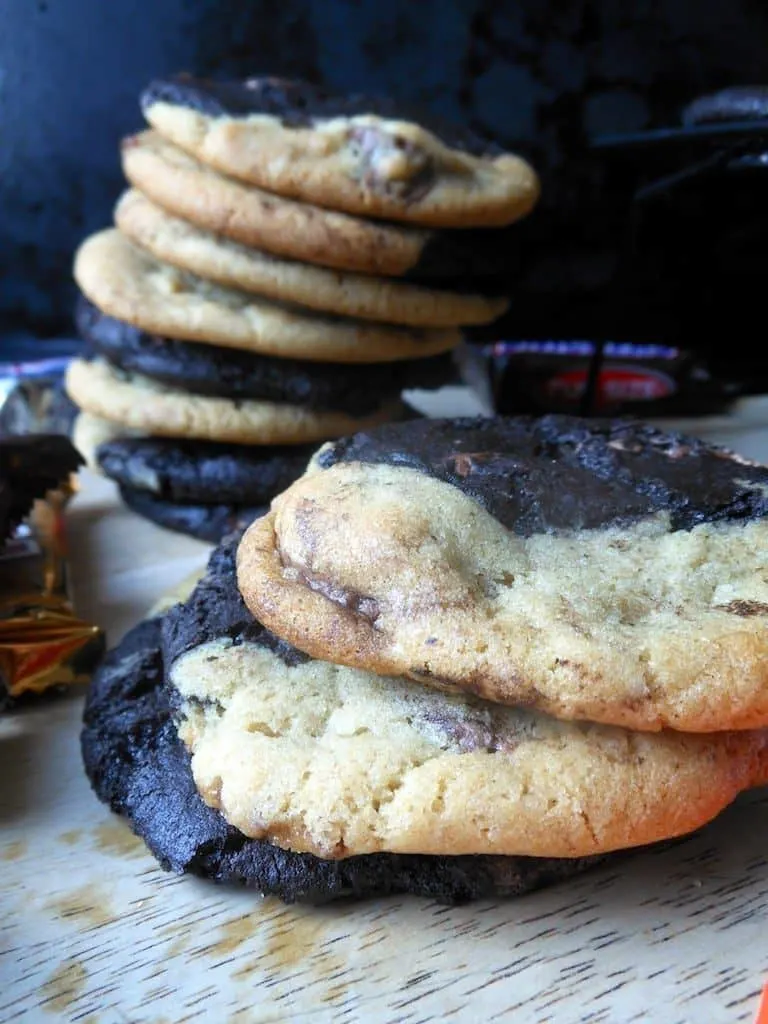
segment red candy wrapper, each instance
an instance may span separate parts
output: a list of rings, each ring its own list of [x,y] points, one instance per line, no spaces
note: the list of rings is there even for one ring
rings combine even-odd
[[[669,346],[650,344],[606,342],[600,352],[594,342],[585,340],[503,341],[472,347],[463,366],[465,377],[479,392],[486,404],[498,413],[539,415],[549,413],[652,417],[707,415],[724,411],[741,392],[736,386],[713,378],[703,361],[693,353]]]

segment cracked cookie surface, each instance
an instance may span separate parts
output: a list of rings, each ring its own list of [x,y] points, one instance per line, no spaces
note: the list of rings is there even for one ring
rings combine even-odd
[[[167,387],[139,374],[122,373],[100,359],[88,360],[76,359],[68,365],[65,384],[68,395],[83,410],[98,418],[119,424],[133,431],[161,437],[196,439],[206,441],[261,445],[303,444],[346,433],[357,422],[379,423],[402,413],[402,403],[396,401],[370,415],[357,420],[342,412],[317,411],[297,405],[254,400],[235,400],[196,395]]]

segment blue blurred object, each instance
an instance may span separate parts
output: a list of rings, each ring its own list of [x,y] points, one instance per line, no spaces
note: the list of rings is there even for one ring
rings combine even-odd
[[[82,341],[71,339],[55,339],[43,341],[33,335],[0,335],[0,436],[40,433],[70,433],[77,410],[64,391],[64,376],[70,360],[81,353],[85,347]]]
[[[597,287],[612,274],[612,255],[593,209],[603,193],[599,162],[584,143],[587,135],[635,131],[676,122],[680,108],[694,96],[737,82],[768,81],[768,5],[750,0],[661,0],[626,5],[612,0],[427,0],[282,0],[152,0],[3,0],[0,50],[0,332],[13,329],[49,336],[68,332],[74,293],[70,272],[73,249],[86,234],[107,224],[122,184],[118,154],[119,138],[142,127],[136,96],[151,77],[184,70],[219,76],[270,74],[305,77],[335,89],[386,93],[423,104],[442,115],[462,120],[531,156],[542,174],[545,198],[531,225],[531,255],[520,290],[535,296],[565,287]]]

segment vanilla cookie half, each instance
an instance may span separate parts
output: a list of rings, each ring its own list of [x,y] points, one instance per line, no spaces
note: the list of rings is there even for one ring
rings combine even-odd
[[[129,182],[160,207],[204,229],[278,256],[327,267],[423,282],[450,282],[459,290],[474,289],[493,294],[495,279],[508,279],[520,265],[524,255],[516,226],[504,229],[430,229],[363,218],[282,197],[220,174],[150,130],[124,139],[121,149],[123,170]]]

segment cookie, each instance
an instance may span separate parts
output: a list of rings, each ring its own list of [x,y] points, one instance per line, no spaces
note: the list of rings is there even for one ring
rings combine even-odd
[[[744,86],[729,88],[697,98],[684,109],[682,118],[684,125],[692,125],[733,121],[752,121],[768,119],[768,86]]]
[[[603,722],[643,730],[674,729],[705,732],[768,725],[768,470],[697,440],[635,424],[552,416],[541,418],[422,421],[331,444],[315,458],[311,472],[274,501],[272,512],[247,532],[240,551],[239,582],[249,607],[267,626],[313,656],[386,674],[402,675],[450,690],[467,690],[499,703],[535,708],[563,718]]]
[[[498,896],[516,896],[578,874],[599,861],[493,857],[447,857],[376,855],[326,861],[313,856],[287,852],[267,842],[248,838],[226,822],[220,813],[205,805],[194,787],[189,755],[177,736],[163,683],[163,666],[160,648],[161,618],[139,623],[109,654],[93,678],[85,704],[81,745],[86,772],[98,798],[124,817],[166,870],[196,875],[207,880],[250,888],[258,893],[275,895],[287,902],[321,903],[341,898],[364,898],[406,893],[448,903]]]
[[[137,514],[163,528],[190,536],[199,540],[214,544],[235,530],[240,530],[265,513],[266,507],[252,507],[240,504],[226,504],[181,503],[159,497],[149,491],[120,484],[119,488],[120,496],[127,507]]]
[[[105,361],[76,359],[69,364],[66,376],[66,391],[82,410],[140,433],[159,436],[256,445],[303,444],[347,433],[358,424],[374,425],[401,414],[401,406],[398,401],[385,406],[368,416],[355,419],[342,412],[316,411],[302,406],[254,400],[234,400],[195,395],[166,387],[147,377],[117,370]]]
[[[510,300],[426,288],[390,279],[336,271],[280,258],[220,237],[168,213],[134,189],[123,194],[115,210],[115,222],[124,235],[158,259],[222,285],[327,313],[394,324],[430,327],[488,324],[507,311]]]
[[[720,812],[739,792],[768,777],[768,730],[707,735],[635,734],[616,727],[563,722],[529,709],[503,707],[466,695],[451,695],[402,679],[392,679],[307,658],[243,615],[234,574],[235,538],[226,543],[185,606],[170,611],[164,632],[166,673],[178,708],[178,735],[192,753],[191,772],[203,799],[246,835],[327,859],[384,852],[456,855],[590,856],[668,839],[694,830]]]
[[[460,340],[459,331],[451,328],[425,329],[390,326],[310,313],[235,290],[223,288],[157,260],[128,241],[118,230],[110,229],[89,237],[77,251],[74,270],[75,278],[83,293],[103,312],[152,333],[277,356],[341,363],[382,362],[426,357],[453,349]]]
[[[98,466],[105,475],[126,487],[140,490],[167,501],[205,504],[264,505],[302,474],[316,446],[301,446],[268,447],[218,444],[212,442],[190,441],[151,437],[134,438],[116,437],[102,442],[94,452]]]
[[[307,83],[255,77],[241,82],[216,82],[181,76],[152,82],[140,98],[147,122],[163,137],[217,170],[275,193],[349,213],[437,227],[504,227],[530,212],[538,196],[538,180],[532,168],[519,157],[461,127],[441,124],[419,112],[418,121],[394,102],[359,96],[337,97]]]
[[[360,218],[274,195],[217,173],[151,131],[124,139],[121,150],[123,170],[129,182],[160,207],[208,231],[279,256],[336,269],[404,279],[466,291],[469,286],[486,294],[505,293],[502,285],[522,263],[524,255],[517,228],[432,230]]]
[[[412,388],[433,389],[454,381],[458,374],[451,354],[382,364],[374,367],[369,364],[326,364],[302,360],[286,359],[157,336],[102,313],[83,296],[77,306],[76,320],[79,333],[97,353],[122,370],[138,373],[174,388],[197,394],[230,399],[255,399],[301,405],[319,411],[332,410],[359,416],[397,398],[403,390]]]

